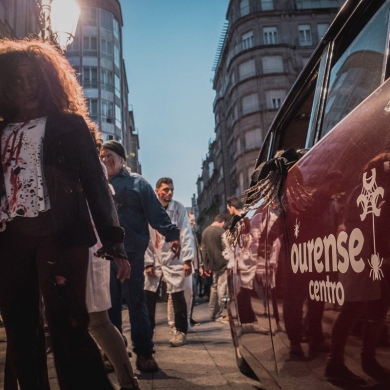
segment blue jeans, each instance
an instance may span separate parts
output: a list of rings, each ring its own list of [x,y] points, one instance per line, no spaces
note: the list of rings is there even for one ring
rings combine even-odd
[[[211,287],[209,303],[209,310],[211,319],[214,320],[222,316],[223,311],[224,307],[222,304],[222,298],[227,295],[227,269],[217,271],[212,271],[213,283]]]
[[[122,307],[122,297],[124,296],[128,307],[130,320],[132,344],[134,353],[144,355],[154,354],[152,336],[152,332],[147,309],[144,288],[144,253],[128,252],[127,254],[131,267],[131,277],[121,284],[116,277],[116,265],[111,265],[110,287],[112,306],[109,310],[109,317],[113,324],[122,332],[122,319],[121,315]]]

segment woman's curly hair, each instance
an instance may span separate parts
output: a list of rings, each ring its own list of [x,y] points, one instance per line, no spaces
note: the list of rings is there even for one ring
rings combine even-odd
[[[15,113],[16,106],[12,99],[12,95],[10,92],[14,87],[15,83],[17,64],[22,59],[28,59],[33,65],[43,98],[43,106],[48,114],[53,112],[68,113],[72,113],[80,115],[86,120],[87,124],[91,122],[89,118],[87,105],[82,88],[77,79],[75,71],[65,57],[60,53],[56,47],[49,43],[36,39],[13,40],[9,39],[0,39],[0,117],[4,122],[8,122]]]

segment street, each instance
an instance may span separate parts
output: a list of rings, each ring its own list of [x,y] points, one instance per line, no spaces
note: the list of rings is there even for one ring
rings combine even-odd
[[[178,348],[170,347],[168,341],[172,336],[166,318],[166,303],[158,303],[156,312],[155,347],[156,352],[155,358],[161,370],[154,374],[139,373],[135,368],[135,354],[131,359],[133,367],[138,377],[142,390],[161,389],[212,389],[225,390],[229,389],[254,390],[261,388],[259,382],[242,375],[236,365],[234,349],[231,340],[230,331],[228,323],[213,322],[209,321],[207,300],[198,298],[199,303],[194,310],[194,318],[202,324],[195,327],[197,333],[191,333],[187,335],[188,344]],[[4,327],[0,327],[0,388],[3,388],[5,355],[6,345]],[[52,390],[58,390],[53,358],[53,354],[48,355],[49,376]],[[128,314],[127,310],[122,311],[125,334],[130,341]],[[115,374],[111,373],[110,378],[115,385],[115,389],[120,389]]]

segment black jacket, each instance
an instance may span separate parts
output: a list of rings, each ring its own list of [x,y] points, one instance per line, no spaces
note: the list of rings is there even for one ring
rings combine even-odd
[[[120,226],[111,194],[98,157],[95,145],[90,132],[83,118],[77,115],[57,113],[48,115],[45,132],[43,150],[43,167],[44,179],[49,193],[51,213],[57,242],[60,248],[71,247],[82,245],[93,246],[97,241],[93,229],[88,209],[88,204],[105,253],[110,255],[125,256],[123,244],[124,232]],[[0,188],[4,188],[4,177],[1,163],[0,166]]]

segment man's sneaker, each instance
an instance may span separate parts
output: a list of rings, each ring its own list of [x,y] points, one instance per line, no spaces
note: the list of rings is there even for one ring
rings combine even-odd
[[[157,372],[158,370],[158,366],[155,360],[151,354],[149,355],[145,355],[139,354],[138,356],[137,354],[136,365],[137,369],[141,371],[148,372]]]
[[[365,385],[366,381],[362,378],[356,375],[347,368],[343,363],[339,363],[328,361],[325,370],[325,375],[329,381],[340,382],[346,383],[352,385]]]
[[[290,352],[290,358],[294,360],[301,360],[305,358],[305,356],[302,347],[300,343],[291,342],[290,345],[290,349],[289,354]]]
[[[195,329],[191,326],[190,321],[188,321],[187,332],[188,333],[196,333]]]
[[[325,341],[323,342],[318,344],[314,344],[310,343],[309,346],[309,352],[313,354],[318,353],[329,353],[330,351],[330,344]]]
[[[190,320],[190,325],[193,326],[199,326],[200,324],[200,322],[198,322],[192,318]]]
[[[173,326],[172,328],[171,326],[170,333],[171,334],[176,334],[177,332],[176,328]]]
[[[187,340],[186,336],[187,335],[182,332],[177,331],[177,332],[172,339],[169,340],[169,343],[174,347],[178,347],[186,344]]]
[[[214,321],[221,322],[229,322],[229,317],[227,316],[222,316],[218,318]]]
[[[368,358],[362,358],[362,368],[365,373],[373,378],[382,384],[390,384],[390,370],[387,369],[379,364],[377,360],[373,357],[373,358],[366,359]]]

